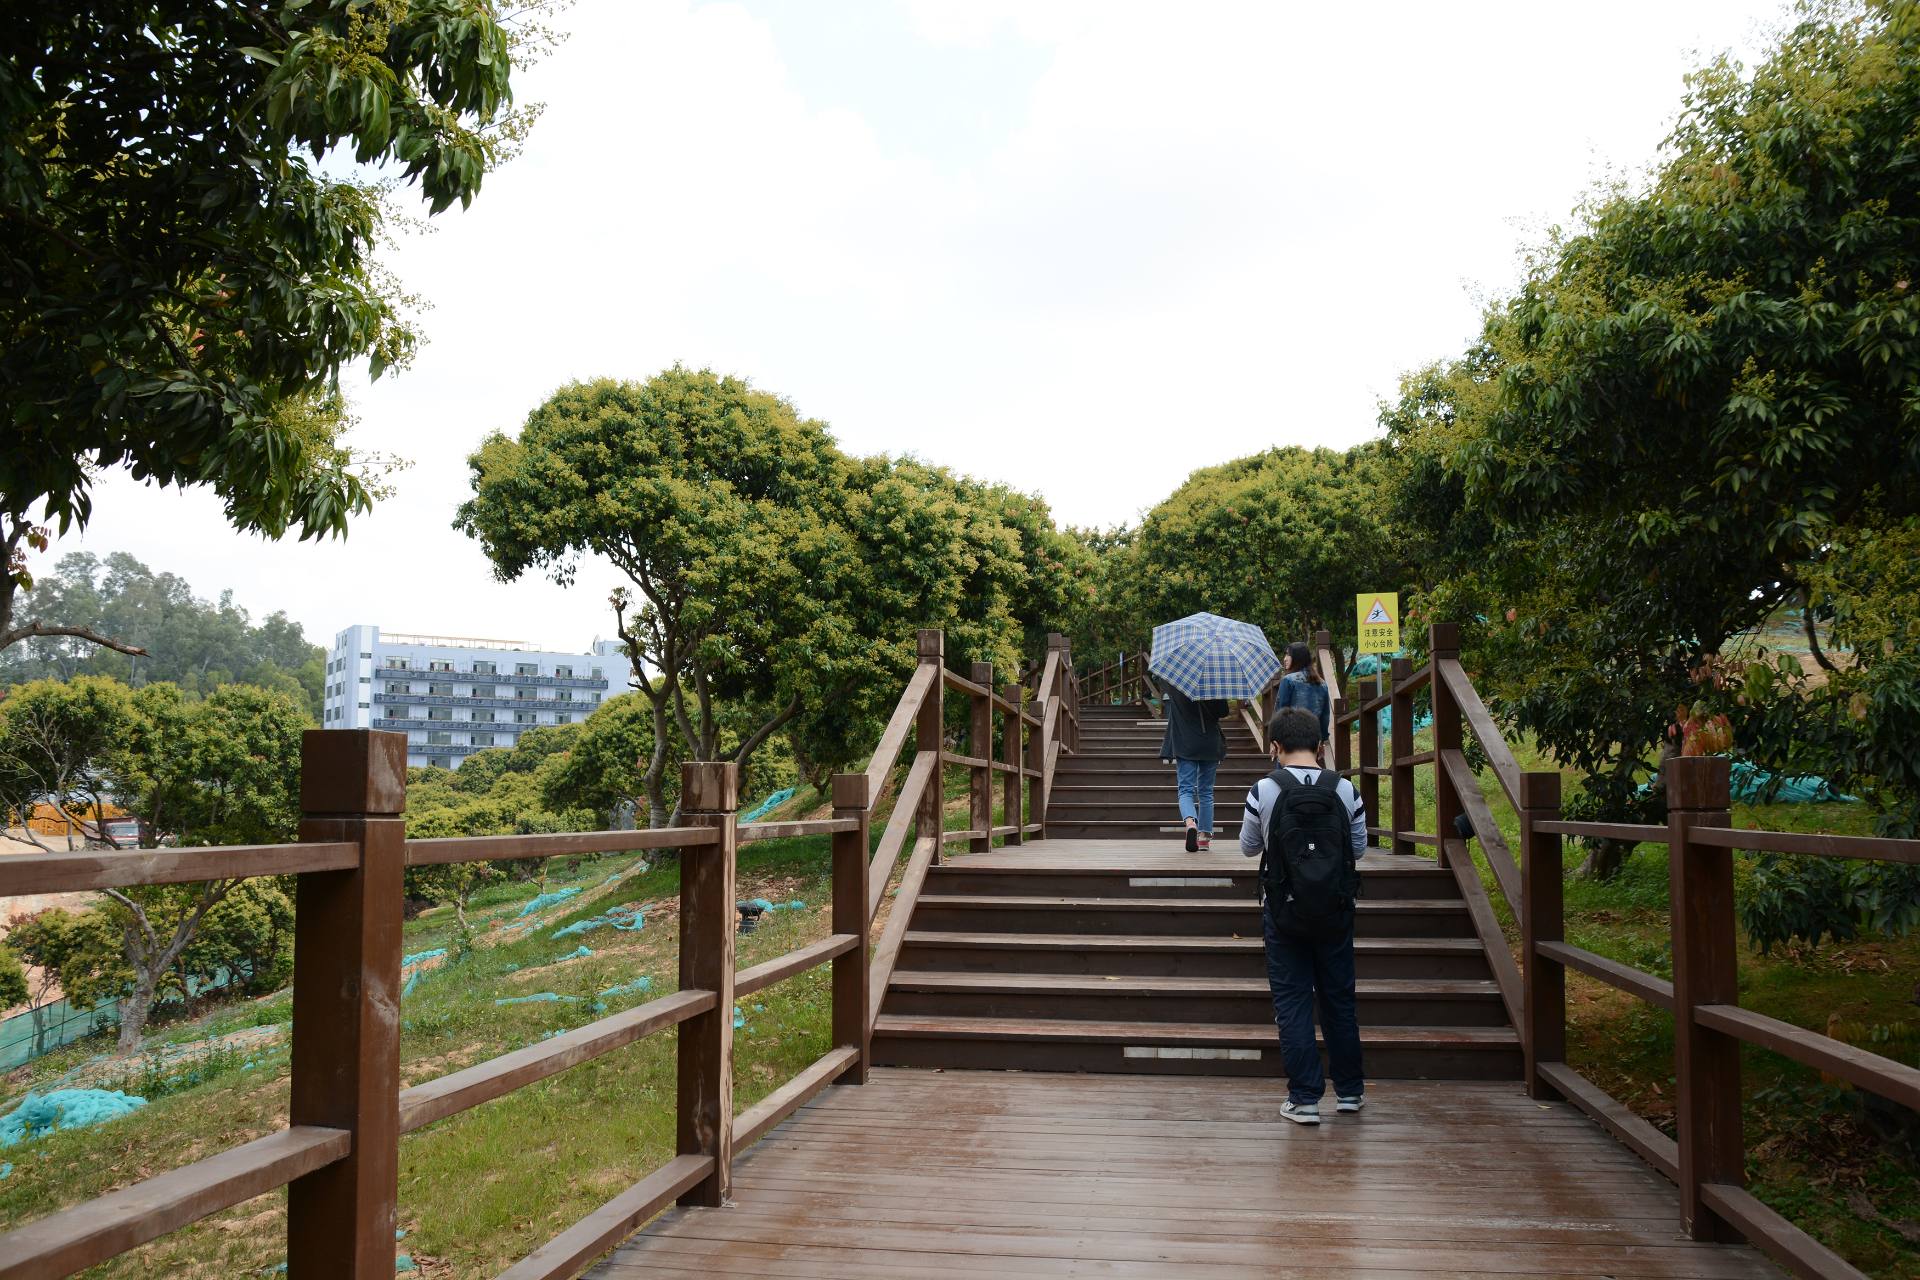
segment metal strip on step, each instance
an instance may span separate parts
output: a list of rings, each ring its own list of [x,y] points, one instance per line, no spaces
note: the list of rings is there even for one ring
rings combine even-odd
[[[1138,876],[1129,878],[1129,887],[1233,888],[1233,880],[1229,877]]]
[[[1202,1047],[1148,1046],[1124,1046],[1123,1054],[1124,1059],[1178,1060],[1261,1061],[1263,1051],[1256,1049],[1238,1049]]]

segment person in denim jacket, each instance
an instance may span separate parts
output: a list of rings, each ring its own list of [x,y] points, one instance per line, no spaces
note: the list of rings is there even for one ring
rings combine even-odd
[[[1315,715],[1319,723],[1322,743],[1321,756],[1326,757],[1325,745],[1330,738],[1330,719],[1331,697],[1313,661],[1311,652],[1307,643],[1295,641],[1289,645],[1286,656],[1286,671],[1276,691],[1274,711],[1291,706],[1302,708]]]

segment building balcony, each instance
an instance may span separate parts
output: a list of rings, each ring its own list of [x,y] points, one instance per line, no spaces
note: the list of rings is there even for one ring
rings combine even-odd
[[[392,704],[506,710],[562,712],[586,714],[595,710],[599,704],[590,702],[546,699],[486,698],[456,695],[390,694],[376,690],[370,699],[376,704]]]
[[[429,719],[380,717],[373,720],[371,729],[387,731],[420,731],[506,734],[511,737],[542,726],[509,721],[503,722],[428,720]]]
[[[485,683],[524,686],[556,687],[606,690],[611,686],[608,677],[563,677],[543,675],[519,675],[508,673],[477,673],[470,670],[440,671],[417,666],[404,668],[380,666],[372,669],[374,679],[413,679]]]

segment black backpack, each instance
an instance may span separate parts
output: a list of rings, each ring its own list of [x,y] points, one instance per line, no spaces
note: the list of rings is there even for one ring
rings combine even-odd
[[[1304,782],[1283,766],[1271,775],[1280,792],[1267,818],[1266,847],[1261,866],[1263,888],[1279,931],[1297,937],[1321,939],[1341,938],[1352,928],[1355,902],[1360,893],[1360,878],[1352,856],[1349,814],[1338,793],[1339,776],[1323,769],[1312,784]]]

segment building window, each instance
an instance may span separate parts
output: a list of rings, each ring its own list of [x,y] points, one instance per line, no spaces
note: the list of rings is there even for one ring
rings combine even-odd
[[[472,696],[476,698],[492,698],[497,697],[496,686],[490,685],[474,685],[472,691]]]
[[[573,717],[567,713],[557,713],[554,718],[554,723],[558,725],[572,723]]]
[[[428,683],[428,694],[434,696],[453,696],[453,687],[451,683]]]
[[[358,683],[371,683],[371,677],[363,675],[358,678]]]
[[[360,659],[365,660],[371,660],[373,656],[371,652],[361,652],[359,655]]]
[[[604,679],[603,669],[599,667],[593,667],[591,670],[591,678],[596,679]]]
[[[531,725],[537,723],[537,717],[535,713],[526,711],[515,711],[514,718],[516,724]]]
[[[369,709],[370,705],[368,702],[361,702],[357,703],[357,708],[362,710]]]
[[[571,665],[558,665],[554,670],[555,677],[562,678],[572,678],[573,672]]]
[[[515,688],[515,695],[516,699],[525,700],[535,699],[538,695],[536,689],[524,688]]]
[[[490,733],[474,733],[470,735],[472,747],[490,747],[494,745],[494,735]]]
[[[437,721],[452,721],[451,709],[442,707],[429,707],[427,711],[427,719]]]
[[[491,710],[476,710],[471,713],[471,721],[481,723],[492,723],[496,720],[495,712]]]
[[[495,662],[483,660],[475,660],[472,665],[472,673],[478,675],[492,675],[497,674],[497,668]]]
[[[427,734],[427,745],[451,745],[451,732],[439,731],[432,731]]]
[[[385,662],[386,669],[409,670],[407,660],[403,657],[388,657]]]
[[[538,669],[538,664],[534,663],[516,663],[515,674],[521,676],[535,676],[539,674]]]
[[[389,695],[405,695],[411,693],[411,685],[403,682],[388,681],[385,687],[385,692]]]

